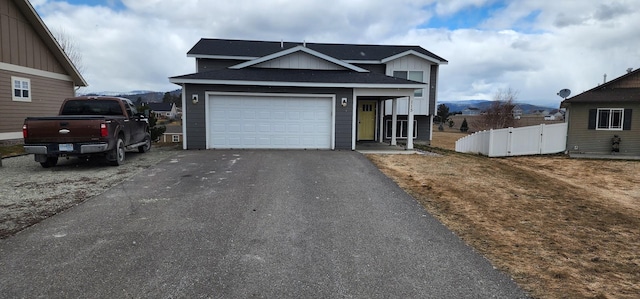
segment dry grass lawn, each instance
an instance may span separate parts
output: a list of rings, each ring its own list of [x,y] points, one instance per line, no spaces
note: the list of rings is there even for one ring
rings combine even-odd
[[[510,274],[518,284],[536,298],[640,298],[640,161],[576,160],[561,155],[500,158],[489,158],[444,150],[441,156],[401,155],[372,155],[368,156],[381,170],[417,199],[432,213],[469,244],[490,259],[495,266]],[[433,146],[452,150],[454,142],[465,134],[451,132],[434,132]]]

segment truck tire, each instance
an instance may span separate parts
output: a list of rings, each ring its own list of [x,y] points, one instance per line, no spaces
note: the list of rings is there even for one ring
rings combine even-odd
[[[116,166],[122,165],[124,163],[125,155],[125,147],[124,140],[120,137],[119,136],[116,142],[116,146],[112,151],[109,156],[113,157],[114,159],[109,161],[111,165]]]
[[[40,162],[41,166],[44,168],[48,168],[56,166],[58,161],[58,157],[56,156],[54,157],[47,157],[45,162]]]
[[[143,145],[138,147],[138,149],[139,153],[143,153],[148,152],[151,148],[151,138],[150,134],[147,133],[144,140],[145,144]]]

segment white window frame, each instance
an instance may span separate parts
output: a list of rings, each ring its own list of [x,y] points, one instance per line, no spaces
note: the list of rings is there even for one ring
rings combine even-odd
[[[172,142],[175,143],[180,142],[180,135],[175,134],[173,135],[172,136]]]
[[[399,78],[415,81],[422,82],[424,81],[424,71],[413,71],[399,70],[395,70],[397,71],[393,71],[393,76]],[[414,92],[414,97],[417,98],[422,98],[424,93],[424,89],[416,89]],[[400,76],[399,73],[403,73]]]
[[[596,115],[596,130],[622,131],[624,127],[624,108],[598,108]],[[607,111],[608,111],[608,120],[606,126],[601,126],[600,119],[601,113]],[[619,118],[619,123],[614,125],[614,117],[612,117],[615,113],[619,113],[620,117]]]
[[[18,102],[32,102],[31,81],[27,78],[17,77],[11,76],[11,84],[12,100]],[[27,96],[25,98],[24,94],[25,90],[27,92]],[[20,95],[16,95],[16,91],[19,91]],[[18,83],[18,85],[15,84]]]

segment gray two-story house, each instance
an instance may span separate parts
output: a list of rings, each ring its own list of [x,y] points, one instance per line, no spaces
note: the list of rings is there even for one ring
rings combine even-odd
[[[447,64],[446,60],[418,46],[403,46],[305,43],[215,39],[201,39],[186,55],[195,58],[196,73],[171,77],[171,82],[182,86],[183,103],[183,148],[189,149],[229,148],[308,149],[355,149],[357,143],[366,141],[385,142],[394,145],[400,140],[405,141],[408,149],[413,148],[414,140],[430,141],[436,100],[438,69],[441,64]]]

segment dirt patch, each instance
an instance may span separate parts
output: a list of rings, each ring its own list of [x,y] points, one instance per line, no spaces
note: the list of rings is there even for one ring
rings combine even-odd
[[[142,154],[135,152],[127,152],[125,164],[117,167],[109,166],[104,161],[99,159],[88,161],[72,158],[68,160],[61,158],[58,166],[46,169],[41,167],[39,163],[35,162],[32,155],[26,155],[3,159],[0,180],[0,239],[6,238],[21,230],[78,204],[102,192],[136,174],[154,165],[176,152],[174,147],[155,147],[152,151]]]
[[[491,158],[443,151],[441,156],[399,155],[368,155],[379,168],[419,201],[432,213],[468,243],[489,258],[495,266],[509,273],[520,285],[534,296],[542,298],[637,298],[640,290],[640,162],[629,161],[579,160],[558,156]],[[448,138],[459,138],[465,135],[442,132],[434,135],[434,146]]]

